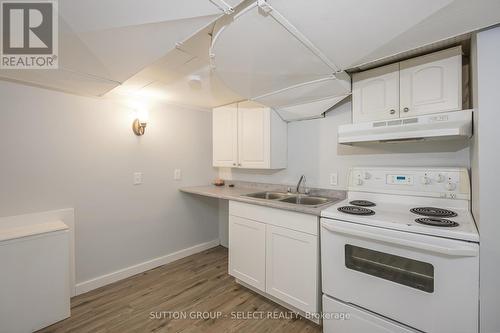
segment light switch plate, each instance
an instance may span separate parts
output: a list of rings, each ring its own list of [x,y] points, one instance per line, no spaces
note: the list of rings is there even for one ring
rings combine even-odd
[[[338,184],[338,174],[336,173],[331,173],[330,176],[330,185],[335,186],[339,185]]]
[[[133,184],[135,185],[139,185],[143,183],[143,176],[142,172],[134,172],[133,177]]]
[[[181,169],[174,169],[174,180],[181,180],[182,176]]]

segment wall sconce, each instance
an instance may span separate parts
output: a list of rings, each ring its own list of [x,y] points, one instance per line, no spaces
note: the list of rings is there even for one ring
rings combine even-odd
[[[133,131],[137,136],[141,136],[144,135],[146,126],[147,126],[148,118],[147,112],[144,110],[140,111],[137,111],[135,120],[133,122],[132,127]]]

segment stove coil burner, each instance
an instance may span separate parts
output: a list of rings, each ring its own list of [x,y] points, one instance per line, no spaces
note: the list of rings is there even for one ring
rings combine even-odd
[[[373,210],[366,208],[354,206],[344,206],[338,208],[338,211],[349,214],[356,215],[361,215],[365,216],[374,215],[375,213]]]
[[[432,207],[416,207],[409,210],[413,213],[420,215],[434,217],[456,217],[457,215],[456,213],[450,210],[440,208]]]
[[[456,227],[460,225],[456,222],[450,220],[439,218],[426,217],[424,218],[416,218],[415,222],[426,225],[440,227]]]
[[[370,207],[376,206],[376,204],[370,201],[364,200],[354,200],[349,202],[350,204],[355,206]]]

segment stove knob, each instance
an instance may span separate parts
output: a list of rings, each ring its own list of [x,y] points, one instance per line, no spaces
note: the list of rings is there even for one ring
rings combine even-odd
[[[428,177],[427,176],[423,176],[421,179],[421,183],[424,185],[427,185],[431,183],[431,179]]]
[[[438,174],[436,180],[439,183],[441,183],[445,181],[446,177],[444,175],[440,174]]]
[[[362,185],[363,184],[363,180],[359,178],[357,178],[356,181],[356,185]]]
[[[456,184],[451,182],[448,182],[445,186],[448,191],[452,191],[456,189]]]

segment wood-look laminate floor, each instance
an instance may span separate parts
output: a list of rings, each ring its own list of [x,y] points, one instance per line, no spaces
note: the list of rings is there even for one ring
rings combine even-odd
[[[247,332],[251,333],[270,332],[321,332],[321,328],[308,320],[293,315],[286,309],[248,289],[237,284],[232,277],[227,274],[227,249],[219,246],[112,284],[75,297],[71,301],[71,317],[46,328],[38,332],[115,332],[120,333],[137,332]],[[256,319],[262,317],[275,317],[273,318]],[[213,318],[201,318],[207,316]]]

